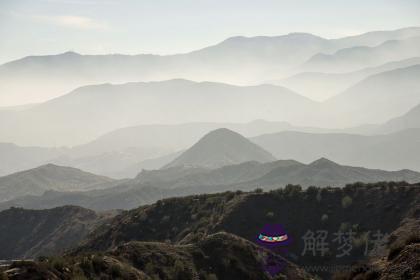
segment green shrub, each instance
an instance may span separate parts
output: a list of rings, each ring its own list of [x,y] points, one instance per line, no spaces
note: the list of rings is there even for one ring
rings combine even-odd
[[[344,196],[341,202],[343,208],[347,208],[351,206],[352,202],[352,198],[350,196],[346,195],[345,198]]]
[[[267,212],[266,215],[267,218],[273,218],[274,217],[274,213],[270,211],[271,212]]]

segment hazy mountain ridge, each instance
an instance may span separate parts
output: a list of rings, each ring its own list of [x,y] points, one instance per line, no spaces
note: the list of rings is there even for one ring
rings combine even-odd
[[[373,125],[349,128],[340,130],[292,126],[287,123],[258,120],[250,123],[191,123],[175,125],[144,125],[119,129],[104,135],[89,143],[71,148],[57,148],[23,147],[4,143],[0,145],[0,154],[3,160],[0,166],[0,174],[4,175],[36,167],[43,164],[50,163],[78,168],[92,173],[119,178],[132,178],[142,169],[158,169],[167,164],[179,155],[181,151],[192,145],[207,132],[222,127],[228,128],[248,137],[254,137],[281,132],[292,135],[292,131],[315,134],[325,134],[325,140],[331,145],[318,148],[309,142],[303,146],[298,141],[285,143],[287,150],[279,154],[269,148],[279,158],[292,158],[304,162],[310,162],[322,157],[326,157],[341,163],[375,168],[394,169],[406,168],[420,170],[415,159],[416,153],[403,152],[416,145],[418,136],[415,129],[404,132],[399,130],[414,127],[420,127],[417,123],[416,110],[402,117],[400,121],[385,123],[381,125]],[[392,152],[386,153],[377,160],[374,155],[371,160],[367,160],[362,157],[354,158],[354,154],[350,153],[346,154],[348,145],[364,146],[363,151],[355,155],[379,154],[381,149],[385,150],[389,149],[403,151],[391,160]],[[372,135],[380,133],[392,133],[396,136],[377,135],[373,137],[366,137],[358,134]],[[374,139],[390,139],[385,141],[379,141],[377,146],[370,142]],[[347,145],[333,142],[341,137]],[[303,150],[307,153],[304,157]],[[314,147],[313,151],[308,147]]]
[[[38,143],[37,145],[53,145],[57,143],[68,145],[81,144],[92,140],[101,135],[116,129],[123,127],[145,124],[152,119],[157,123],[211,122],[245,122],[257,119],[280,119],[289,120],[298,124],[304,120],[302,112],[306,110],[311,110],[317,103],[282,87],[266,85],[242,87],[210,82],[198,83],[182,80],[172,80],[168,81],[143,83],[133,83],[118,85],[97,85],[80,88],[68,94],[24,111],[10,113],[0,120],[0,127],[13,127],[13,129],[6,130],[2,137],[2,141],[12,141],[18,144]],[[74,106],[78,108],[75,115]],[[97,104],[93,108],[90,104]]]
[[[344,185],[358,182],[371,183],[382,181],[407,181],[412,183],[416,183],[420,182],[420,173],[408,170],[394,171],[387,171],[358,167],[346,166],[340,165],[325,158],[321,158],[307,165],[303,165],[283,167],[276,168],[260,178],[250,183],[244,183],[253,186],[257,185],[265,187],[279,185],[286,185],[289,181],[293,184],[298,184],[304,187],[312,186],[328,186],[343,187]]]
[[[320,186],[342,186],[346,184],[358,182],[395,181],[406,181],[411,183],[420,182],[420,173],[408,170],[394,171],[387,171],[341,165],[323,158],[306,165],[292,160],[270,162],[274,157],[239,134],[225,129],[218,129],[206,135],[193,146],[164,168],[160,170],[142,172],[134,179],[95,185],[96,188],[108,188],[104,190],[96,190],[85,192],[48,192],[44,194],[31,192],[21,193],[18,198],[0,204],[0,209],[13,206],[37,208],[42,207],[53,207],[69,204],[100,210],[120,208],[127,209],[143,204],[151,203],[163,197],[167,197],[241,189],[248,190],[258,187],[271,189],[291,184],[300,184],[305,187],[313,185]],[[354,149],[367,156],[378,152],[375,158],[388,165],[401,164],[395,156],[396,152],[403,157],[404,162],[418,163],[418,155],[414,153],[420,129],[413,129],[394,134],[378,136],[369,136],[338,134],[315,134],[291,132],[264,135],[251,139],[281,158],[313,157],[319,154],[323,157],[332,152],[333,157],[341,157],[348,160],[361,158]],[[242,162],[259,160],[263,163]],[[294,156],[286,155],[280,153],[293,153]],[[32,193],[39,196],[23,196]],[[3,188],[7,192],[14,188]],[[350,149],[344,149],[349,145]],[[32,174],[30,170],[25,172]]]
[[[269,151],[277,158],[292,158],[298,161],[305,162],[311,162],[320,158],[324,157],[343,164],[371,168],[376,168],[388,170],[395,170],[404,169],[420,170],[420,165],[418,160],[419,156],[417,147],[420,140],[420,128],[409,129],[389,134],[367,136],[363,135],[340,133],[309,133],[290,131],[264,135],[252,138],[250,140]]]
[[[219,122],[245,122],[256,119],[281,120],[303,126],[325,125],[330,127],[345,126],[349,127],[370,123],[383,123],[408,111],[413,105],[420,103],[420,91],[417,80],[420,71],[419,64],[373,75],[357,83],[345,91],[322,103],[312,101],[282,87],[266,85],[247,87],[240,87],[216,83],[197,83],[181,80],[146,83],[134,83],[119,85],[98,85],[81,88],[64,96],[19,112],[3,112],[0,125],[4,130],[1,140],[21,144],[54,145],[58,143],[70,145],[83,144],[109,132],[124,127],[138,125],[146,119],[152,119],[157,123],[192,122],[208,121]],[[150,146],[147,150],[139,150],[134,153],[143,153],[149,158],[157,157],[177,150],[172,148],[163,152],[159,147]],[[90,144],[91,149],[97,149],[92,144],[103,145],[107,144],[98,142]],[[79,106],[77,115],[73,109],[75,105]],[[177,141],[186,141],[181,137],[176,137]],[[99,103],[93,109],[91,103]],[[83,147],[79,147],[79,151],[83,154]]]
[[[341,124],[346,124],[350,126],[360,125],[368,123],[382,123],[392,118],[400,116],[412,108],[413,104],[420,104],[420,85],[417,78],[420,74],[420,65],[414,65],[407,67],[384,72],[370,76],[341,93],[323,102],[324,110],[323,114],[339,116]]]
[[[297,129],[307,131],[329,131],[331,130],[306,127],[296,127],[284,122],[271,122],[259,120],[248,123],[191,123],[168,125],[143,125],[123,128],[107,133],[88,143],[82,145],[66,148],[28,147],[5,143],[0,143],[0,156],[2,160],[0,164],[0,175],[5,175],[32,168],[49,163],[65,166],[70,166],[94,173],[117,178],[134,178],[142,168],[149,169],[158,169],[167,164],[188,147],[192,145],[208,132],[219,128],[225,127],[238,132],[247,137],[286,130]]]
[[[420,36],[420,28],[416,27],[390,31],[372,32],[361,35],[329,40],[305,33],[292,33],[287,35],[270,37],[259,36],[255,37],[236,37],[230,38],[216,45],[199,50],[184,54],[163,56],[151,55],[82,55],[72,52],[48,56],[32,56],[0,65],[1,92],[7,93],[9,97],[0,96],[0,100],[9,100],[12,95],[15,105],[25,94],[27,99],[32,95],[31,102],[40,102],[63,94],[83,85],[103,83],[123,83],[137,81],[166,80],[176,78],[184,78],[198,81],[209,80],[237,84],[253,84],[278,78],[279,74],[285,76],[290,76],[292,71],[296,72],[293,68],[299,65],[317,53],[331,53],[340,49],[358,46],[366,46],[371,47],[390,40],[404,40],[410,37]],[[33,96],[33,92],[39,92],[43,95]]]
[[[20,196],[31,195],[42,195],[46,190],[67,191],[76,191],[91,190],[97,188],[103,188],[110,187],[114,181],[113,179],[85,172],[81,170],[69,167],[65,167],[48,164],[32,169],[8,175],[0,178],[0,201],[6,201]]]
[[[420,37],[416,36],[402,40],[391,40],[374,47],[362,46],[355,46],[339,50],[332,55],[322,54],[318,54],[314,56],[302,65],[302,70],[308,71],[327,72],[346,72],[360,70],[367,67],[378,66],[387,62],[407,59],[420,56],[419,46],[420,44]]]
[[[305,72],[297,74],[282,80],[268,81],[271,83],[284,86],[301,94],[307,97],[312,97],[316,94],[318,100],[322,101],[332,97],[344,91],[348,88],[355,84],[372,75],[379,74],[379,73],[420,64],[420,56],[398,61],[388,62],[379,66],[366,68],[356,71],[344,73]]]
[[[293,160],[292,160],[278,160],[278,161],[263,163],[252,161],[242,163],[234,165],[230,165],[214,169],[175,167],[157,170],[142,170],[135,179],[144,184],[159,185],[160,188],[178,189],[187,188],[200,188],[204,186],[215,186],[236,184],[253,180],[261,177],[276,168],[288,166],[298,166],[302,164]]]
[[[393,131],[397,131],[405,129],[416,128],[420,127],[420,104],[419,104],[405,114],[399,117],[390,120],[384,124],[379,127],[378,131],[388,131],[386,132]]]
[[[164,167],[165,168],[181,166],[190,167],[218,168],[223,166],[237,164],[249,161],[267,162],[275,160],[275,159],[270,153],[259,147],[241,135],[225,128],[221,128],[210,132],[202,137],[199,141],[173,161]]]
[[[141,205],[153,203],[160,199],[196,194],[213,193],[226,191],[247,190],[252,190],[256,188],[273,189],[286,186],[288,184],[300,184],[304,187],[313,186],[325,187],[330,186],[343,186],[347,184],[359,182],[396,181],[406,181],[412,183],[420,182],[420,173],[408,170],[394,171],[387,171],[340,165],[324,158],[307,165],[294,161],[277,161],[269,163],[246,163],[210,170],[199,168],[172,168],[153,171],[143,171],[135,179],[116,182],[115,186],[105,189],[80,192],[65,192],[49,191],[40,196],[23,196],[0,204],[0,209],[6,209],[10,207],[20,207],[38,209],[42,209],[61,206],[70,204],[101,211],[113,209],[131,209]]]

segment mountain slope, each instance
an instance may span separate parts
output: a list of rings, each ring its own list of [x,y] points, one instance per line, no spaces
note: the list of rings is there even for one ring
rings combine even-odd
[[[231,165],[249,161],[268,162],[276,159],[269,153],[251,142],[239,134],[230,130],[222,128],[213,131],[207,134],[190,148],[173,161],[163,168],[167,168],[179,166],[192,167],[217,168],[227,165]]]
[[[399,61],[389,62],[376,67],[371,67],[356,71],[343,73],[304,72],[296,74],[286,79],[281,80],[269,81],[271,83],[289,88],[307,97],[310,97],[321,101],[332,97],[344,91],[353,85],[372,75],[378,74],[382,72],[398,69],[420,64],[420,56]]]
[[[236,184],[253,180],[261,177],[276,168],[283,167],[298,166],[303,164],[293,160],[280,160],[272,162],[262,163],[255,161],[250,161],[234,165],[230,165],[215,169],[210,170],[201,168],[193,168],[173,167],[165,169],[155,170],[143,170],[135,179],[144,184],[150,184],[158,186],[161,188],[178,189],[193,188],[197,190],[206,186],[215,186]]]
[[[350,48],[344,48],[330,55],[321,53],[314,56],[301,66],[302,71],[331,72],[346,72],[359,70],[368,67],[377,66],[392,61],[396,61],[420,56],[419,45],[420,47],[420,36],[409,38],[402,40],[395,40],[387,41],[377,46],[372,47],[362,46],[354,46]]]
[[[35,147],[26,147],[18,146],[14,144],[10,143],[0,143],[0,176],[36,167],[45,164],[51,160],[65,154],[67,150],[64,148],[57,148]]]
[[[279,86],[264,85],[243,87],[217,83],[205,82],[199,83],[183,80],[171,80],[167,81],[144,83],[132,83],[116,85],[107,84],[88,86],[76,89],[70,93],[23,111],[6,113],[0,120],[0,128],[5,130],[2,134],[1,141],[12,142],[21,145],[28,145],[33,144],[45,146],[54,145],[72,145],[86,143],[106,133],[119,128],[154,123],[164,123],[169,124],[191,122],[247,122],[257,119],[281,119],[299,124],[305,120],[302,114],[305,110],[311,110],[319,104]],[[77,115],[73,109],[77,105]]]
[[[385,123],[379,126],[376,130],[380,132],[384,132],[388,133],[412,128],[420,128],[420,104],[413,108],[405,114],[399,117],[392,119]]]
[[[307,165],[303,165],[290,167],[280,167],[271,171],[257,180],[253,181],[251,185],[266,186],[285,185],[289,183],[296,184],[306,187],[313,185],[318,186],[343,186],[347,184],[359,182],[372,183],[382,181],[407,181],[412,183],[416,183],[420,182],[420,173],[408,170],[396,171],[387,171],[340,165],[325,158],[321,158]]]
[[[305,244],[301,238],[310,230],[315,231],[321,227],[332,235],[340,229],[345,230],[353,229],[355,239],[360,241],[368,231],[390,233],[396,229],[404,218],[414,218],[416,206],[420,195],[418,185],[380,183],[369,185],[352,185],[342,189],[321,189],[313,188],[303,191],[295,186],[266,193],[257,192],[245,193],[228,193],[165,199],[155,204],[131,210],[116,218],[107,225],[99,228],[91,234],[87,240],[76,252],[96,250],[105,250],[133,240],[152,241],[169,239],[174,244],[190,244],[216,232],[223,231],[235,234],[254,242],[264,225],[280,221],[288,235],[293,239],[293,243],[287,247],[287,258],[298,264],[308,267],[312,265],[345,265],[366,259],[365,248],[355,241],[349,256],[338,258],[325,255],[302,254]],[[340,253],[339,244],[334,244],[332,236],[327,239],[332,256]],[[313,271],[326,280],[332,276],[328,271]]]
[[[287,266],[277,276],[300,280],[313,278],[295,265],[287,261],[282,257],[273,253],[237,236],[222,232],[207,236],[201,240],[187,245],[176,245],[160,242],[145,242],[133,241],[104,252],[95,252],[90,254],[66,255],[61,264],[62,269],[57,269],[57,265],[53,266],[54,258],[38,262],[26,263],[21,264],[17,263],[13,264],[11,268],[17,268],[17,272],[13,274],[6,272],[10,279],[22,279],[28,277],[38,277],[42,279],[69,279],[84,278],[95,279],[99,278],[114,279],[137,279],[141,280],[158,279],[172,280],[181,279],[216,279],[249,280],[257,279],[266,280],[273,279],[264,270],[264,256],[284,262]]]
[[[49,190],[72,191],[77,191],[88,190],[98,188],[104,188],[109,184],[113,183],[114,180],[109,178],[88,173],[75,168],[65,167],[48,164],[32,169],[16,173],[2,177],[0,177],[0,201],[10,200],[19,196],[30,195],[40,195],[45,191]]]
[[[64,250],[74,246],[84,238],[94,227],[103,222],[104,218],[96,214],[94,211],[74,206],[65,206],[63,207],[45,210],[30,210],[14,208],[0,212],[0,248],[0,259],[32,258],[37,256],[44,255],[58,254]]]
[[[250,139],[255,143],[270,152],[277,158],[292,158],[301,162],[311,162],[323,157],[346,165],[359,166],[389,170],[410,169],[420,171],[420,163],[418,160],[420,153],[418,146],[420,142],[420,129],[410,129],[390,134],[366,136],[354,134],[334,133],[306,133],[289,131],[272,134],[262,135]]]
[[[336,39],[332,39],[339,48],[345,48],[351,46],[369,46],[371,47],[376,46],[384,42],[391,40],[403,40],[408,38],[420,36],[420,27],[409,27],[388,31],[374,31],[352,36]]]
[[[324,104],[323,110],[328,115],[336,116],[339,122],[343,125],[352,126],[370,123],[382,123],[392,118],[400,116],[412,108],[413,104],[420,104],[420,85],[417,80],[420,74],[420,64],[408,67],[380,73],[369,77],[354,85],[345,91],[327,100]]]

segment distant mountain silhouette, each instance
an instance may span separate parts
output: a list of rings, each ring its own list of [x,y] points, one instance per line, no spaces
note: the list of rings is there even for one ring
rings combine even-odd
[[[118,129],[105,134],[90,142],[85,144],[67,148],[25,147],[7,143],[0,143],[0,176],[36,167],[48,163],[53,163],[58,165],[75,167],[86,171],[115,178],[134,178],[141,169],[158,169],[170,162],[182,152],[199,140],[202,136],[210,131],[223,127],[233,130],[247,137],[288,130],[295,130],[313,132],[330,132],[331,130],[306,127],[297,127],[284,122],[272,122],[261,120],[256,120],[248,123],[189,123],[169,125],[140,125]]]
[[[382,123],[392,118],[397,117],[408,111],[413,105],[420,103],[420,83],[417,81],[420,74],[420,64],[384,72],[369,77],[354,85],[343,92],[327,100],[323,105],[323,114],[331,114],[337,117],[341,125],[350,126],[360,125],[368,123]],[[323,122],[333,124],[334,119],[330,116]]]
[[[305,118],[303,112],[313,110],[318,104],[313,101],[282,87],[269,85],[263,85],[243,87],[211,82],[195,82],[184,80],[171,80],[158,82],[121,84],[117,85],[105,84],[82,87],[60,97],[19,112],[5,112],[0,119],[0,129],[4,130],[1,136],[0,141],[5,142],[11,142],[20,145],[51,146],[84,144],[104,134],[117,129],[141,124],[160,123],[168,124],[194,122],[247,122],[258,119],[280,119],[298,124],[304,122]]]
[[[318,54],[314,56],[304,64],[302,65],[301,70],[305,71],[328,72],[326,73],[337,72],[346,72],[359,70],[368,67],[378,66],[387,62],[401,60],[420,56],[420,52],[419,48],[420,44],[420,35],[416,37],[409,38],[402,40],[393,40],[387,41],[377,46],[372,47],[364,46],[355,46],[348,48],[341,49],[333,54]]]
[[[380,132],[391,132],[398,131],[406,129],[415,128],[420,128],[420,104],[410,110],[410,111],[403,115],[390,120],[382,125],[379,126],[377,131]]]
[[[251,140],[271,153],[277,158],[291,158],[303,162],[311,162],[322,157],[325,157],[337,162],[348,165],[391,170],[409,169],[420,171],[420,163],[418,159],[420,156],[420,150],[416,148],[420,140],[420,129],[409,129],[390,134],[380,135],[362,135],[342,133],[314,133],[294,132],[292,131],[263,135],[251,139]]]
[[[388,171],[341,165],[324,158],[308,164],[304,164],[291,160],[276,161],[267,163],[249,162],[209,170],[201,167],[187,167],[183,166],[151,171],[143,171],[135,179],[118,181],[111,188],[81,192],[64,192],[50,191],[41,196],[23,196],[0,204],[0,209],[6,209],[10,207],[20,207],[38,209],[42,209],[70,204],[97,210],[124,209],[129,209],[142,205],[153,203],[160,199],[170,197],[241,190],[252,190],[257,188],[272,189],[283,187],[289,184],[299,184],[303,187],[316,186],[322,187],[331,186],[343,186],[347,184],[359,182],[398,181],[406,181],[410,183],[420,182],[420,173],[408,170],[394,171]]]
[[[32,195],[42,195],[46,190],[77,191],[89,190],[97,188],[104,188],[108,183],[112,183],[113,179],[88,173],[81,170],[69,167],[65,167],[50,164],[5,176],[0,178],[0,201],[4,201],[12,199],[19,196]]]
[[[361,46],[373,47],[386,41],[393,40],[401,40],[420,35],[420,28],[414,27],[390,31],[369,32],[361,35],[329,40],[308,33],[293,33],[281,36],[234,37],[226,39],[218,44],[184,54],[162,56],[154,55],[124,55],[120,54],[104,55],[83,55],[72,52],[68,52],[56,55],[38,56],[31,56],[10,62],[0,66],[0,102],[11,100],[15,104],[22,103],[22,98],[31,102],[38,102],[62,95],[78,87],[91,84],[106,83],[121,83],[137,81],[165,80],[179,77],[199,81],[207,80],[238,84],[255,84],[264,81],[289,76],[295,72],[295,68],[318,53],[330,54],[340,49]]]
[[[197,187],[197,189],[206,186],[212,187],[213,186],[236,184],[253,180],[261,177],[273,170],[280,167],[299,166],[303,164],[293,160],[279,160],[271,162],[263,163],[255,161],[250,161],[238,164],[225,166],[220,168],[209,170],[205,168],[196,168],[174,167],[157,170],[142,170],[135,179],[144,184],[149,184],[159,186],[160,188],[177,189],[192,187]]]
[[[194,145],[183,153],[173,161],[163,168],[167,168],[179,166],[186,167],[191,167],[218,168],[223,166],[237,164],[249,161],[268,162],[276,159],[269,153],[256,145],[241,135],[225,128],[221,128],[210,132],[203,137]]]
[[[288,167],[281,167],[277,168],[260,178],[254,181],[251,185],[266,186],[284,185],[290,182],[306,187],[313,185],[314,186],[343,186],[347,184],[358,182],[371,183],[382,181],[401,181],[420,182],[420,173],[408,170],[396,171],[391,172],[382,170],[340,165],[332,161],[325,158],[321,158],[307,165],[294,166]]]
[[[398,61],[388,62],[379,66],[365,68],[361,70],[351,72],[341,73],[306,72],[296,74],[286,79],[280,80],[268,81],[271,83],[289,88],[307,97],[315,98],[318,100],[325,100],[344,91],[355,84],[372,75],[378,74],[382,72],[398,69],[420,64],[420,57],[413,58],[410,58]]]

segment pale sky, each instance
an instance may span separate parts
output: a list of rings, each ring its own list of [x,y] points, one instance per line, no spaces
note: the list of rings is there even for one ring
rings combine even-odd
[[[0,0],[0,63],[30,55],[56,54],[70,50],[85,54],[101,54],[112,53],[135,54],[144,53],[165,54],[186,52],[217,43],[231,36],[283,35],[292,32],[308,32],[328,38],[341,37],[376,30],[388,30],[411,26],[420,26],[420,0],[244,0],[56,0]]]

